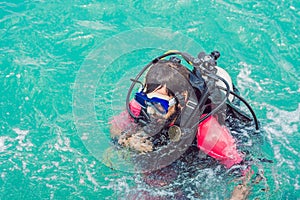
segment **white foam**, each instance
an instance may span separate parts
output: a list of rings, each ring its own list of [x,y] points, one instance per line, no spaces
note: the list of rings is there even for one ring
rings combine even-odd
[[[4,152],[6,148],[5,143],[5,137],[1,136],[0,139],[0,152]]]
[[[7,76],[6,74],[6,78],[10,78],[9,77],[14,75],[15,73],[14,72],[10,72]]]
[[[99,186],[99,185],[96,180],[95,177],[94,179],[92,175],[87,169],[85,174],[87,175],[89,181],[92,182],[95,187],[94,187],[96,191],[97,186],[98,188]]]
[[[29,130],[22,130],[18,128],[13,128],[13,132],[14,131],[19,135],[23,135],[24,136],[28,134]]]
[[[246,93],[246,89],[251,88],[256,88],[255,91],[255,92],[259,92],[263,90],[259,83],[252,78],[251,77],[251,70],[252,66],[247,64],[248,63],[241,62],[238,64],[243,66],[243,67],[237,77],[237,84],[239,89],[242,94]]]
[[[300,154],[299,151],[295,149],[298,147],[294,140],[290,139],[296,139],[294,135],[298,133],[298,129],[300,118],[300,104],[298,104],[298,108],[293,111],[286,111],[267,104],[263,104],[267,109],[267,118],[270,122],[264,126],[268,138],[271,145],[273,149],[275,158],[277,161],[277,168],[285,164],[293,171],[297,171],[298,165],[294,159],[291,159],[285,155],[286,150],[287,151],[299,158]]]

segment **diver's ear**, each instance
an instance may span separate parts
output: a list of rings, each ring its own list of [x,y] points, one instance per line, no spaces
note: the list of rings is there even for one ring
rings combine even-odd
[[[188,91],[187,90],[183,92],[182,93],[182,94],[184,97],[186,103],[188,99]]]
[[[165,116],[165,119],[167,119],[173,114],[176,112],[176,104],[174,105],[170,107],[169,107],[168,111]]]

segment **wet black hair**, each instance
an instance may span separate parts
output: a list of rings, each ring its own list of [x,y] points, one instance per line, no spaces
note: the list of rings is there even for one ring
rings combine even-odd
[[[160,84],[153,84],[149,83],[151,84],[146,84],[146,90],[143,92],[147,93],[145,94],[150,93],[156,90],[156,89],[160,89],[164,86]],[[167,95],[170,96],[175,96],[175,95],[170,89],[166,88]]]
[[[187,91],[187,88],[189,88],[189,77],[190,71],[184,66],[178,63],[175,63],[171,61],[165,60],[161,60],[158,62],[150,68],[146,75],[146,93],[151,92],[158,88],[159,86],[164,87],[162,86],[166,85],[168,94],[170,96],[175,96],[176,92],[181,93]],[[175,70],[170,70],[170,68],[174,69]]]

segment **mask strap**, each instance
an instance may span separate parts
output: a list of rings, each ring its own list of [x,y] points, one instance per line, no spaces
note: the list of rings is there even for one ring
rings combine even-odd
[[[177,99],[173,98],[169,100],[169,107],[170,107],[176,104],[176,100]]]
[[[176,98],[178,102],[181,107],[184,107],[185,103],[185,97],[178,92],[175,93],[175,98]]]

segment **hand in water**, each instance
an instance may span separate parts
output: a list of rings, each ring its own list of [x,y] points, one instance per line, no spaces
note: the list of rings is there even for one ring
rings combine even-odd
[[[233,191],[230,200],[246,200],[250,192],[250,186],[248,185],[253,174],[253,172],[252,170],[248,170],[245,175],[242,179],[242,183],[236,186]]]
[[[126,133],[120,136],[118,140],[118,143],[123,146],[131,149],[141,153],[144,153],[153,151],[153,147],[152,143],[149,139],[147,135],[142,131],[138,131],[137,133],[133,134],[128,134]]]

